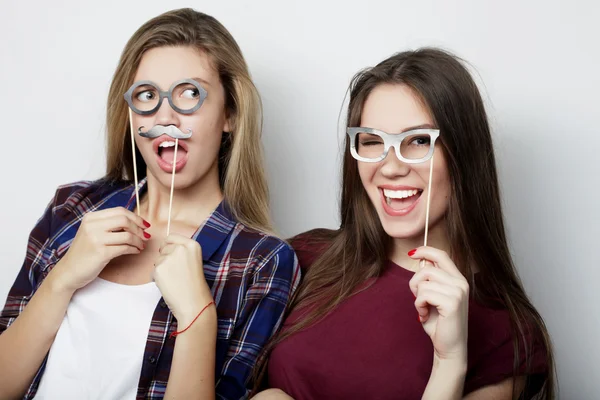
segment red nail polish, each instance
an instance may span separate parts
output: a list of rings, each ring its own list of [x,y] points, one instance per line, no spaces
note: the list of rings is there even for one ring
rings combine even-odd
[[[421,321],[422,323],[421,318],[419,314],[417,315],[418,319],[418,322],[421,323]]]
[[[145,228],[149,228],[151,225],[150,223],[145,220],[143,220],[144,227],[145,226],[147,227]]]
[[[408,254],[410,256],[412,256],[416,253],[417,249],[413,249],[409,251]]]
[[[144,231],[143,233],[145,238],[149,239],[150,237],[151,239],[151,235],[148,233]]]

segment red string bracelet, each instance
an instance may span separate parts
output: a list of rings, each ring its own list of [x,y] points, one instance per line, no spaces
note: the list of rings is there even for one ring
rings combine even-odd
[[[193,324],[208,307],[216,303],[213,302],[215,301],[211,301],[210,303],[205,306],[193,320],[186,328],[180,331],[176,331],[172,333],[171,332],[170,338],[172,338],[188,330]]]

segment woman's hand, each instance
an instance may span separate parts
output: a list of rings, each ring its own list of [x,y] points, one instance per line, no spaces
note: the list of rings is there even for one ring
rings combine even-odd
[[[53,279],[61,289],[72,291],[82,288],[95,279],[109,262],[116,257],[127,254],[138,254],[143,250],[150,235],[143,231],[150,225],[134,213],[122,207],[86,213],[83,218],[75,237],[69,249],[62,259],[58,262],[52,272]]]
[[[431,339],[433,344],[437,360],[451,360],[466,364],[467,354],[469,286],[467,281],[447,254],[443,251],[430,247],[421,247],[408,254],[412,259],[423,259],[428,261],[413,277],[410,282],[410,288],[416,298],[415,305],[424,329]]]
[[[159,249],[160,255],[155,264],[154,279],[172,313],[178,321],[180,329],[188,325],[206,305],[213,301],[213,297],[204,275],[202,253],[201,247],[197,241],[177,234],[171,234],[165,240]]]

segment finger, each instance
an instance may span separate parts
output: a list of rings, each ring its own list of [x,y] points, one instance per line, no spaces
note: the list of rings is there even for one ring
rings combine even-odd
[[[455,278],[446,272],[436,267],[430,265],[423,268],[419,271],[415,273],[409,282],[409,286],[414,295],[416,296],[418,286],[421,282],[426,281],[432,281],[442,283],[449,285],[455,285]]]
[[[135,234],[143,240],[147,240],[152,236],[146,232],[130,219],[124,215],[117,215],[106,219],[101,222],[101,229],[107,232],[115,232],[126,231]]]
[[[176,243],[168,242],[165,238],[159,247],[159,252],[163,253],[162,252],[165,247],[170,246],[174,247],[182,245],[181,243]]]
[[[409,256],[414,259],[423,259],[428,260],[432,262],[438,267],[445,271],[454,276],[463,276],[449,256],[446,252],[432,247],[427,246],[423,246],[416,249],[416,251],[409,253]]]
[[[468,310],[468,303],[464,297],[449,295],[432,290],[422,290],[415,301],[415,306],[421,318],[425,313],[425,321],[429,313],[429,307],[434,307],[442,317],[448,317],[459,312],[460,309]]]
[[[170,244],[186,245],[190,242],[195,242],[195,240],[194,240],[182,235],[174,233],[172,233],[164,239],[163,245]]]
[[[457,288],[453,286],[443,284],[436,282],[424,281],[419,284],[417,290],[417,297],[419,297],[419,294],[430,291],[443,294],[447,296],[452,296],[456,297],[460,294]]]
[[[165,260],[167,256],[165,255],[159,255],[161,256],[157,257],[154,263],[154,266],[155,268],[162,264]]]
[[[141,229],[147,229],[151,225],[139,216],[133,212],[123,207],[115,207],[112,208],[95,212],[95,218],[102,219],[109,219],[114,217],[123,216],[130,220]]]
[[[108,249],[110,259],[113,259],[122,255],[131,254],[140,254],[141,250],[138,248],[133,246],[127,245],[118,245],[114,246],[109,246]]]
[[[429,307],[435,307],[439,311],[442,305],[449,300],[448,296],[438,292],[431,290],[422,290],[419,294],[415,300],[415,307],[421,319],[421,322],[425,322],[429,316]]]
[[[161,246],[159,250],[159,253],[162,255],[167,255],[172,254],[179,245],[171,244],[166,244],[162,246]]]
[[[127,245],[135,247],[141,250],[145,249],[145,244],[143,240],[133,233],[124,231],[125,232],[114,232],[106,234],[103,243],[108,246],[112,246]]]
[[[431,267],[435,267],[435,264],[431,261],[424,259],[420,259],[419,262],[419,270],[429,266]]]
[[[170,244],[180,245],[184,246],[188,249],[197,249],[200,253],[200,257],[202,251],[201,247],[197,241],[188,237],[182,235],[176,234],[171,234],[166,237],[161,247]]]

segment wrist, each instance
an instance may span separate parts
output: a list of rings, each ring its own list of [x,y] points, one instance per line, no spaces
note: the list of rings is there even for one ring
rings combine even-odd
[[[45,280],[46,285],[51,293],[56,295],[67,296],[72,297],[76,289],[70,288],[64,280],[59,267],[59,263],[57,263],[47,276]]]
[[[435,354],[433,366],[429,380],[421,400],[428,400],[432,399],[436,400],[441,398],[449,400],[458,400],[463,398],[464,386],[467,368],[466,353],[464,358],[460,356],[450,358],[443,358]]]
[[[174,312],[173,314],[177,320],[178,332],[194,326],[205,325],[216,325],[217,319],[216,307],[212,299],[210,299],[200,305],[183,310],[175,314]]]
[[[458,354],[454,357],[443,357],[443,358],[436,354],[434,354],[434,358],[432,370],[432,374],[442,374],[448,377],[464,378],[466,375],[468,363],[466,352],[463,354]]]

